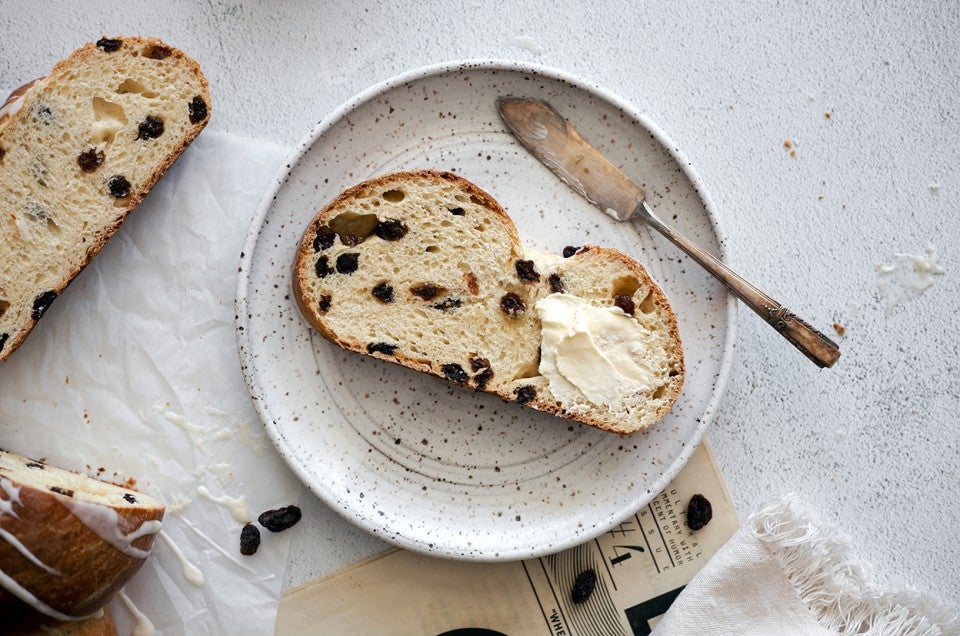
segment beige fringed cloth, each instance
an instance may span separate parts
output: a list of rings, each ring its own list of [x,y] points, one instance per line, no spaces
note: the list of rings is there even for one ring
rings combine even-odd
[[[865,580],[863,569],[853,556],[850,542],[836,529],[824,524],[791,496],[769,504],[749,519],[686,587],[654,630],[653,636],[726,635],[871,636],[943,636],[960,634],[960,620],[955,609],[923,593],[908,589],[886,589]]]

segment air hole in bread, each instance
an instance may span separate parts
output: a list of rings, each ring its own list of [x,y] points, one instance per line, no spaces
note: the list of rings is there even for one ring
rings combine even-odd
[[[477,205],[484,205],[484,201],[480,198],[475,195],[470,195],[469,200],[473,203]]]
[[[2,317],[8,308],[9,308],[10,304],[8,301],[0,299],[0,317]]]
[[[382,193],[382,198],[387,201],[393,203],[398,203],[402,201],[405,197],[405,193],[401,190],[397,189],[392,189]]]
[[[656,312],[656,306],[655,302],[654,295],[651,290],[646,296],[639,306],[640,311],[645,314],[650,314]]]
[[[614,278],[612,294],[614,296],[624,295],[632,297],[641,286],[639,280],[635,277],[629,276]]]
[[[479,232],[483,232],[486,230],[486,226],[482,224],[476,225],[474,229]]]
[[[429,253],[436,253],[440,251],[440,247],[435,245],[431,245],[426,248],[425,251]]]
[[[373,233],[379,222],[377,216],[372,214],[366,214],[344,213],[334,218],[329,222],[329,226],[338,236],[342,244],[350,246],[354,246],[365,240]]]
[[[519,369],[517,374],[515,374],[513,378],[514,380],[527,379],[538,377],[541,375],[539,371],[540,357],[540,351],[538,348],[536,358],[528,362]]]
[[[667,385],[660,385],[652,395],[652,399],[659,399],[663,397],[668,387]]]
[[[136,93],[141,95],[146,98],[152,98],[156,97],[160,94],[150,89],[137,80],[131,78],[127,78],[119,85],[115,92],[118,94]]]
[[[46,223],[48,231],[55,236],[59,236],[62,230],[56,222],[49,218],[48,218]]]
[[[126,125],[128,120],[124,109],[121,105],[107,101],[99,97],[93,97],[92,102],[94,117],[94,123],[91,133],[92,143],[97,144],[103,142],[110,143],[114,140],[116,133]]]

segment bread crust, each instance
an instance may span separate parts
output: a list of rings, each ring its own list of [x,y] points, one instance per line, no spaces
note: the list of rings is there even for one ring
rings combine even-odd
[[[310,223],[301,238],[292,267],[292,284],[293,296],[301,313],[315,330],[326,339],[345,349],[393,363],[441,378],[457,386],[463,386],[446,377],[439,367],[413,358],[399,350],[390,355],[368,351],[364,343],[340,336],[329,327],[316,307],[316,299],[309,296],[307,283],[311,268],[310,262],[314,254],[313,243],[319,228],[343,211],[344,204],[365,192],[417,180],[441,179],[453,184],[474,196],[507,228],[514,252],[521,253],[523,248],[517,231],[508,214],[493,197],[471,182],[453,173],[431,170],[419,170],[388,174],[374,178],[347,189],[322,208]],[[587,263],[593,259],[617,262],[649,289],[652,302],[662,311],[668,323],[672,373],[664,391],[665,399],[653,418],[658,421],[673,405],[681,393],[685,372],[682,347],[676,317],[666,296],[640,263],[615,249],[586,245],[565,261],[570,264]],[[584,411],[571,412],[552,401],[535,397],[524,406],[601,429],[623,435],[638,431],[636,424],[611,422]],[[494,394],[506,401],[515,402],[517,397],[506,390],[487,387],[478,390]]]
[[[186,65],[200,82],[201,93],[207,108],[207,117],[188,128],[178,144],[164,159],[129,195],[123,207],[117,207],[113,222],[90,244],[82,261],[64,272],[60,279],[51,289],[59,296],[79,273],[87,266],[119,229],[126,218],[150,191],[156,183],[175,162],[209,122],[212,111],[212,106],[208,83],[197,62],[178,49],[169,46],[157,38],[132,36],[116,36],[122,42],[121,47],[162,47],[169,52],[165,59],[172,58]],[[98,51],[95,43],[89,43],[55,65],[49,75],[29,83],[22,96],[24,104],[18,112],[0,123],[0,148],[2,146],[4,130],[19,119],[27,116],[30,111],[29,106],[39,98],[47,87],[54,83],[65,79],[65,75],[75,64],[89,61]],[[29,316],[18,331],[9,334],[0,351],[0,362],[4,361],[20,346],[40,320]]]
[[[56,493],[6,469],[1,471],[0,498],[9,510],[0,516],[0,571],[41,602],[58,612],[79,619],[90,616],[107,603],[143,565],[145,559],[126,554],[109,543],[81,520],[70,508],[74,495]],[[0,616],[6,626],[25,626],[58,622],[31,606],[0,585]],[[134,506],[114,506],[98,504],[117,512],[119,532],[130,534],[147,522],[162,521],[165,507],[149,503]],[[155,533],[147,533],[129,542],[132,548],[149,553],[155,538]],[[54,468],[46,465],[44,469],[31,469],[27,476],[41,480]],[[56,572],[40,567],[19,549],[10,537],[19,542],[35,559]],[[142,501],[153,502],[138,493]]]

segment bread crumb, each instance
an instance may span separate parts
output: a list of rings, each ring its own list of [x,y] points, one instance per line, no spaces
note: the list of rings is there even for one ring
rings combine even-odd
[[[825,111],[824,116],[826,119],[831,119],[832,115],[830,112],[826,112]]]
[[[784,148],[785,148],[789,149],[793,147],[793,143],[790,139],[786,139],[783,143]]]
[[[941,186],[937,183],[931,183],[927,186],[929,190],[935,192],[939,190]]]
[[[794,149],[795,150],[791,150],[789,154],[791,157],[795,157],[796,155],[796,150]]]
[[[825,195],[819,195],[817,198],[818,201],[823,200],[825,197]]]
[[[728,110],[733,110],[734,108],[734,104],[730,103],[727,107]]]
[[[836,322],[833,323],[833,328],[837,334],[837,335],[842,336],[846,335],[845,334],[845,327],[842,325]]]

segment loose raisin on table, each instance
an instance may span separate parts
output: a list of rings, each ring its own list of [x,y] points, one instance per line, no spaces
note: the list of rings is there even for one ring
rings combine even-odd
[[[407,226],[401,221],[397,220],[380,221],[375,228],[374,233],[380,238],[387,241],[394,241],[402,239],[408,232]]]
[[[597,577],[595,570],[589,569],[580,573],[575,580],[571,592],[571,600],[576,604],[581,604],[587,601],[593,593],[596,587]]]
[[[107,181],[108,188],[111,195],[117,198],[122,198],[126,197],[130,194],[131,186],[130,182],[123,175],[114,175]]]
[[[327,225],[323,225],[318,227],[316,235],[313,242],[313,246],[314,252],[317,252],[328,249],[333,245],[336,235],[336,233]]]
[[[315,273],[318,278],[323,278],[334,272],[329,266],[329,260],[327,256],[323,254],[317,261],[315,267]]]
[[[77,163],[82,171],[87,172],[94,172],[103,162],[105,157],[104,153],[93,148],[92,148],[83,152],[78,156]]]
[[[635,304],[631,296],[627,294],[617,294],[614,298],[614,305],[622,310],[627,314],[632,316],[635,315]]]
[[[345,274],[351,274],[357,271],[358,265],[359,253],[343,253],[338,256],[336,260],[336,269],[338,273]]]
[[[501,309],[509,316],[518,316],[524,313],[525,309],[525,305],[522,299],[515,292],[508,292],[501,298],[500,305]]]
[[[265,511],[258,518],[259,523],[268,530],[272,532],[279,532],[288,529],[297,523],[301,518],[302,514],[300,509],[295,504],[277,509]]]
[[[332,299],[330,295],[321,295],[321,296],[318,302],[318,308],[321,313],[327,313],[330,308]]]
[[[515,263],[515,267],[518,278],[522,282],[539,282],[541,278],[539,273],[536,270],[532,260],[517,260]]]
[[[137,140],[155,139],[162,135],[164,131],[164,124],[163,119],[149,114],[138,126],[138,133]]]
[[[245,556],[249,556],[255,554],[259,547],[261,539],[261,534],[258,528],[251,523],[246,523],[241,530],[240,541],[240,553]]]
[[[122,41],[118,39],[100,38],[96,43],[96,47],[99,48],[105,52],[114,52],[121,47]]]
[[[552,293],[563,293],[565,289],[563,282],[560,276],[555,273],[551,273],[548,278],[549,285]]]
[[[371,292],[376,299],[383,303],[390,303],[394,301],[394,290],[392,286],[385,282],[382,282],[374,287]]]
[[[188,104],[188,109],[189,119],[191,123],[198,123],[206,119],[208,112],[207,106],[204,100],[199,96],[195,96]]]
[[[468,375],[461,365],[454,363],[442,364],[442,370],[447,379],[460,384],[466,384],[469,378]]]
[[[572,246],[567,246],[563,248],[562,254],[564,258],[569,258],[576,254],[580,247]]]
[[[56,292],[51,290],[38,295],[35,299],[33,305],[32,318],[35,320],[39,320],[57,297],[58,295]]]
[[[688,505],[687,514],[687,525],[691,530],[696,531],[702,528],[708,524],[712,518],[712,506],[708,499],[701,494],[693,494]]]
[[[537,391],[535,387],[528,385],[527,385],[516,388],[513,393],[516,397],[516,402],[522,405],[526,404],[534,399],[536,396]]]
[[[393,355],[398,346],[398,345],[381,342],[377,343],[371,343],[367,345],[367,353],[381,353],[385,355]]]

